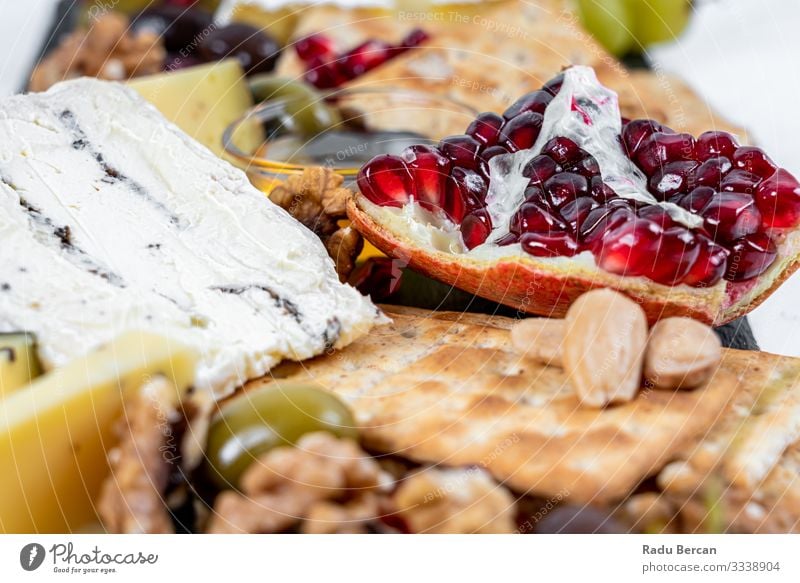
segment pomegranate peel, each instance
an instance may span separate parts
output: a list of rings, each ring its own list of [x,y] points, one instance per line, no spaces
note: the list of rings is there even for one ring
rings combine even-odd
[[[527,95],[500,115],[483,114],[468,128],[469,135],[447,137],[438,148],[452,163],[430,166],[443,174],[442,181],[426,174],[426,184],[444,184],[440,212],[427,203],[434,193],[415,196],[421,185],[413,180],[404,197],[396,189],[407,180],[402,170],[381,179],[375,169],[400,167],[408,155],[368,162],[358,176],[360,192],[350,203],[347,211],[356,228],[384,253],[409,259],[411,267],[433,278],[530,313],[561,317],[573,300],[589,289],[608,287],[625,293],[639,301],[651,321],[668,316],[689,316],[717,326],[751,311],[799,266],[800,183],[758,148],[738,145],[732,135],[709,131],[697,138],[675,132],[651,120],[622,121],[615,94],[600,85],[589,67],[572,67],[542,91],[555,97]],[[542,113],[529,109],[532,104],[547,104]]]

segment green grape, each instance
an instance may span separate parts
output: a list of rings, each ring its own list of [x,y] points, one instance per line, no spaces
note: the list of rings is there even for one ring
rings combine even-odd
[[[684,30],[688,22],[691,11],[691,0],[627,0],[633,20],[633,33],[639,49],[643,49],[652,44],[675,40]]]
[[[577,5],[582,24],[609,52],[617,56],[623,55],[633,46],[634,40],[632,31],[633,23],[627,0],[577,0]]]
[[[322,95],[304,82],[280,77],[275,77],[269,74],[262,74],[251,77],[249,84],[256,102],[275,100],[283,100],[286,114],[291,118],[286,125],[297,129],[300,134],[306,136],[315,136],[340,123],[341,117],[337,109],[327,106]]]

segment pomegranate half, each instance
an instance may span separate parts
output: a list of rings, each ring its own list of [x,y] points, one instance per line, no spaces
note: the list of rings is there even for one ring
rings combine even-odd
[[[357,176],[360,193],[349,204],[348,213],[355,227],[379,249],[433,278],[529,313],[562,317],[573,300],[589,289],[610,286],[640,301],[651,320],[682,314],[717,326],[751,311],[799,266],[800,183],[787,171],[777,167],[761,149],[739,145],[729,133],[710,131],[696,137],[674,131],[652,120],[621,119],[616,94],[599,84],[591,68],[575,66],[563,72],[539,90],[523,96],[501,115],[483,112],[462,135],[447,137],[437,144],[411,146],[399,156],[381,155],[368,162]]]

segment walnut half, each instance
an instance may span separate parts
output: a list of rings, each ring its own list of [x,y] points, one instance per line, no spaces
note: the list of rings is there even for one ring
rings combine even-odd
[[[274,188],[270,194],[270,199],[288,212],[296,219],[319,236],[334,261],[341,281],[345,282],[355,266],[355,261],[363,246],[361,235],[352,228],[340,224],[346,217],[346,201],[354,195],[351,190],[342,186],[344,178],[326,167],[311,167],[304,170],[302,174],[290,176],[287,180]]]

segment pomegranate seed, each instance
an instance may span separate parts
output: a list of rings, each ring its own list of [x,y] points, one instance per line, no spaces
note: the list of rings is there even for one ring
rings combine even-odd
[[[664,208],[658,205],[646,205],[636,212],[637,216],[641,218],[647,219],[658,225],[663,229],[668,229],[677,226],[674,220]]]
[[[629,121],[622,130],[622,141],[628,157],[633,158],[639,147],[644,140],[654,133],[663,131],[663,126],[654,120],[644,119]]]
[[[688,229],[678,226],[673,226],[664,231],[653,259],[650,271],[647,275],[652,280],[665,285],[675,285],[683,280],[688,274],[694,265],[700,253],[700,247],[695,235]]]
[[[528,232],[532,232],[547,233],[566,230],[566,224],[547,209],[544,205],[534,202],[524,202],[513,216],[510,223],[510,232],[517,235]]]
[[[578,233],[579,240],[584,243],[587,248],[590,247],[600,239],[607,232],[634,220],[635,216],[633,212],[628,205],[624,204],[616,205],[609,204],[590,211],[586,218],[580,227]]]
[[[336,87],[348,80],[342,75],[338,68],[338,62],[334,61],[330,62],[316,58],[310,61],[306,72],[304,75],[304,80],[315,87],[322,89],[328,89]]]
[[[407,49],[416,47],[429,40],[430,36],[423,29],[415,28],[404,37],[399,46],[403,49]]]
[[[787,171],[779,168],[773,175],[762,182],[754,197],[756,204],[761,212],[763,225],[767,228],[790,228],[796,226],[800,220],[800,183]]]
[[[703,235],[697,234],[696,238],[698,242],[698,255],[686,276],[683,278],[682,283],[695,287],[709,287],[714,285],[721,280],[727,268],[727,262],[730,252],[723,247],[715,243],[709,238]]]
[[[569,165],[566,170],[577,173],[589,179],[600,175],[600,168],[596,159],[592,155],[588,155],[583,158]]]
[[[522,249],[531,255],[540,257],[573,256],[578,252],[578,246],[572,235],[566,232],[537,233],[529,232],[521,235],[520,238]]]
[[[321,34],[313,34],[300,39],[295,44],[295,50],[299,58],[304,62],[308,62],[316,58],[320,58],[331,57],[335,54],[335,50],[333,40],[328,36]]]
[[[726,192],[715,194],[700,214],[705,220],[705,226],[716,241],[732,241],[754,233],[758,230],[761,224],[761,216],[752,197],[741,193]]]
[[[488,213],[485,209],[477,209],[466,216],[461,224],[461,234],[465,245],[468,249],[472,249],[485,242],[492,230],[491,220]]]
[[[641,169],[649,176],[662,167],[668,162],[680,160],[691,160],[694,155],[694,138],[688,134],[670,134],[662,132],[656,132],[642,142],[635,156],[635,160]]]
[[[413,192],[413,180],[406,164],[400,157],[389,155],[381,155],[374,158],[360,170],[357,179],[357,183],[360,190],[371,202],[383,206],[393,206],[400,207],[409,202],[409,194]]]
[[[697,169],[691,179],[691,185],[696,186],[708,186],[719,190],[721,186],[721,181],[724,175],[732,168],[732,164],[728,158],[723,156],[707,158]]]
[[[723,179],[720,184],[720,190],[726,192],[738,192],[753,195],[761,181],[761,178],[755,174],[742,169],[736,169],[729,172]]]
[[[493,146],[497,142],[501,129],[506,121],[502,117],[494,113],[487,112],[479,115],[468,127],[466,133],[485,146]]]
[[[579,197],[572,201],[567,203],[560,211],[561,216],[568,225],[573,234],[577,234],[583,225],[592,210],[598,208],[598,204],[591,197]]]
[[[762,274],[775,260],[777,253],[775,245],[765,233],[755,233],[742,238],[734,242],[730,249],[731,253],[727,270],[724,276],[726,280],[737,282],[747,280]]]
[[[529,178],[530,184],[541,184],[548,179],[563,170],[551,157],[544,155],[538,155],[526,164],[522,171],[523,176]]]
[[[447,186],[444,204],[444,209],[453,222],[460,223],[466,215],[475,210],[482,207],[488,188],[486,181],[478,174],[470,170],[457,167],[452,170],[451,174],[447,179]]]
[[[701,134],[697,139],[695,150],[698,161],[705,161],[712,157],[723,156],[729,159],[731,158],[738,145],[734,137],[730,133],[719,131],[708,131]]]
[[[519,236],[512,233],[507,233],[509,234],[504,235],[499,239],[495,242],[499,246],[506,246],[514,244],[519,242]]]
[[[504,155],[509,153],[508,149],[498,145],[488,147],[482,152],[481,157],[487,164],[493,158],[500,155]]]
[[[568,172],[563,172],[550,177],[543,185],[550,201],[555,208],[559,208],[567,202],[571,201],[580,196],[586,196],[589,192],[589,187],[587,179],[579,174]]]
[[[688,190],[689,178],[692,173],[698,166],[697,162],[691,161],[675,161],[668,163],[653,173],[648,182],[649,191],[660,200],[666,200],[676,194]]]
[[[543,115],[547,107],[553,98],[552,94],[546,91],[541,90],[529,93],[520,98],[502,114],[505,119],[509,120],[525,112],[530,111]]]
[[[599,203],[603,204],[618,197],[611,187],[610,187],[604,183],[601,176],[593,176],[590,182],[590,192],[593,199]]]
[[[554,96],[558,94],[562,86],[564,77],[563,73],[561,73],[551,79],[543,85],[542,90],[547,92]]]
[[[643,276],[651,272],[661,238],[662,230],[656,224],[644,219],[633,219],[607,232],[593,244],[592,250],[598,265],[605,270],[619,275],[634,276]]]
[[[543,115],[533,112],[524,112],[507,122],[500,132],[499,143],[512,152],[527,149],[533,146],[539,134],[543,120]]]
[[[524,192],[525,200],[542,204],[549,207],[550,204],[547,198],[543,189],[542,185],[536,184],[532,184],[527,187]]]
[[[700,213],[712,199],[716,193],[714,189],[707,186],[702,186],[696,188],[679,200],[676,199],[674,202],[683,208],[694,213]]]
[[[773,161],[760,148],[748,146],[742,146],[736,149],[732,157],[732,161],[735,168],[744,170],[754,174],[763,179],[773,175],[777,168]]]
[[[345,54],[340,60],[340,69],[344,75],[349,79],[353,79],[382,64],[388,60],[391,47],[386,43],[375,40],[368,40]]]
[[[448,136],[440,141],[439,147],[443,154],[453,161],[454,166],[458,166],[472,170],[478,170],[478,154],[481,146],[480,142],[469,136],[465,135]]]
[[[582,158],[589,155],[579,147],[576,143],[568,138],[564,137],[555,137],[548,141],[543,147],[541,153],[550,157],[557,163],[564,166],[577,161]]]
[[[425,209],[433,211],[440,209],[444,206],[443,196],[445,183],[450,169],[450,160],[435,148],[422,145],[408,147],[402,152],[401,157],[406,163],[411,173],[413,180],[413,196]]]

